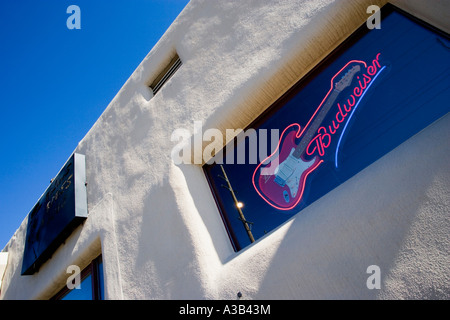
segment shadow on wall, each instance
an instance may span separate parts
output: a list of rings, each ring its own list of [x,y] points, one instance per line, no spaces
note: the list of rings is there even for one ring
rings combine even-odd
[[[138,299],[199,299],[205,296],[201,282],[192,244],[192,240],[181,215],[176,199],[174,191],[168,180],[164,179],[162,183],[148,191],[148,194],[144,201],[142,221],[140,225],[139,239],[135,239],[139,245],[133,272],[134,279],[127,280],[130,287],[135,286],[139,288]],[[141,295],[146,292],[146,296]]]
[[[447,115],[401,145],[349,180],[308,207],[283,225],[290,225],[282,231],[275,230],[255,243],[258,249],[252,245],[234,255],[206,180],[200,167],[191,165],[179,166],[185,178],[189,193],[209,233],[222,265],[237,263],[246,278],[227,278],[226,282],[234,282],[229,287],[256,288],[249,293],[254,299],[450,299],[450,255],[448,251],[450,244],[449,190],[450,186],[450,145],[439,143],[450,139],[450,115]],[[367,268],[372,265],[379,266],[381,273],[381,289],[369,289],[366,282],[372,274],[367,272]],[[277,239],[276,232],[282,232],[284,236],[273,255],[261,254],[262,247],[273,248],[270,238]],[[255,269],[254,265],[260,266],[255,270],[263,270],[263,274],[253,276],[246,271]]]
[[[234,251],[228,236],[224,225],[206,178],[202,168],[197,165],[185,165],[183,164],[176,166],[181,170],[186,182],[187,187],[196,209],[210,236],[215,250],[221,263],[224,264],[230,259],[230,255],[234,255]]]
[[[450,266],[449,262],[450,232],[449,200],[450,178],[450,146],[441,144],[435,137],[446,137],[443,141],[450,139],[450,116],[448,115],[409,140],[312,205],[296,216],[271,262],[264,279],[260,285],[257,298],[300,299],[450,299]],[[371,273],[366,273],[369,265],[378,265],[381,271],[381,289],[368,289],[366,282]]]

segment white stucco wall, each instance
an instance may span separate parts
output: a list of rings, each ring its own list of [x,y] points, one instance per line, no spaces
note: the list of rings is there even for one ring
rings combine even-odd
[[[83,267],[99,254],[103,253],[106,299],[235,299],[239,290],[244,299],[304,299],[450,298],[450,196],[450,115],[446,116],[413,137],[264,237],[238,253],[233,251],[215,203],[200,165],[174,165],[169,154],[174,144],[169,137],[176,128],[192,129],[194,121],[202,121],[205,128],[244,128],[285,91],[366,20],[366,6],[386,2],[369,0],[298,0],[198,1],[189,4],[135,71],[75,150],[86,155],[86,162],[89,217],[33,276],[20,276],[26,227],[26,218],[4,250],[9,252],[9,260],[1,290],[1,299],[47,299],[66,284],[66,267],[74,263]],[[449,32],[449,1],[398,1],[393,2]],[[154,98],[147,86],[176,51],[184,64]],[[380,290],[367,290],[368,265],[377,265],[381,268],[382,284]]]

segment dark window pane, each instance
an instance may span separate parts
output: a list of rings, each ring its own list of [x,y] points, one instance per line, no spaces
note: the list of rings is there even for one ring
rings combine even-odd
[[[85,268],[80,274],[81,281],[79,289],[75,288],[71,290],[66,286],[59,291],[52,299],[57,300],[104,300],[104,283],[102,255],[92,261],[90,265]],[[72,281],[76,281],[73,278]]]
[[[450,48],[448,35],[432,29],[394,9],[383,19],[380,30],[370,30],[364,25],[309,76],[305,78],[270,108],[266,114],[252,125],[258,138],[258,146],[252,146],[247,139],[234,147],[227,146],[223,165],[213,164],[204,167],[206,173],[231,239],[237,251],[251,243],[251,236],[257,239],[277,227],[295,214],[338,186],[415,134],[450,111]],[[245,164],[231,164],[229,159],[237,160],[246,143]],[[258,162],[253,161],[251,152],[258,152]]]
[[[80,285],[80,289],[74,289],[68,292],[61,300],[91,300],[93,299],[92,294],[92,278],[90,273],[86,278],[82,280]]]
[[[98,281],[97,279],[98,291],[98,300],[104,300],[104,283],[103,268],[103,264],[101,256],[97,261],[97,273]]]

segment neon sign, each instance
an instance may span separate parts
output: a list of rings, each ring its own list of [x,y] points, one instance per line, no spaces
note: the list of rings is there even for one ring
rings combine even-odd
[[[275,151],[258,165],[253,174],[252,179],[253,186],[260,197],[271,206],[279,210],[291,210],[299,204],[303,197],[308,176],[324,162],[324,157],[339,129],[344,127],[338,139],[335,155],[335,165],[338,166],[337,158],[340,144],[348,124],[356,109],[375,80],[385,67],[381,67],[379,60],[381,53],[379,53],[369,66],[365,61],[351,60],[332,77],[330,89],[303,129],[297,122],[289,125],[282,133]],[[351,86],[355,81],[355,85],[345,104],[335,103],[342,91]],[[337,108],[337,112],[331,123],[323,124],[325,118],[333,107]],[[341,79],[335,82],[337,78]],[[295,142],[300,139],[299,143]]]
[[[371,86],[372,86],[376,79],[386,67],[387,66],[383,66],[373,78],[369,85],[368,84],[367,88],[361,96],[351,112],[347,122],[345,124],[341,134],[338,140],[338,141],[335,154],[335,167],[338,168],[338,154],[340,149],[340,145],[343,137],[354,113],[358,107],[360,103]]]

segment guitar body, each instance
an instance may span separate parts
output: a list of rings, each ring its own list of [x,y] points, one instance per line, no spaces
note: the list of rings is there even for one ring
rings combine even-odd
[[[308,175],[316,169],[324,161],[317,156],[311,160],[304,160],[304,152],[311,140],[317,132],[320,125],[330,110],[340,93],[346,88],[350,86],[353,78],[361,69],[360,64],[354,65],[351,69],[346,69],[350,64],[357,63],[366,64],[362,61],[353,60],[346,64],[331,80],[331,87],[327,94],[306,125],[306,130],[301,130],[300,125],[296,123],[292,124],[285,129],[282,134],[277,147],[274,153],[259,164],[255,170],[252,177],[254,187],[260,197],[273,207],[279,210],[290,210],[297,206],[301,200],[305,190],[305,186]],[[334,83],[335,78],[346,70],[346,72],[340,81]],[[300,137],[302,139],[298,145],[296,142]]]
[[[280,210],[289,210],[295,207],[300,201],[303,195],[307,176],[319,166],[322,161],[317,156],[309,161],[305,161],[302,157],[298,158],[293,157],[293,152],[297,146],[296,141],[300,132],[300,126],[297,124],[293,124],[284,131],[281,137],[277,150],[268,158],[264,161],[265,165],[260,164],[256,170],[253,177],[256,190],[265,201],[272,206]],[[293,126],[297,126],[299,130],[286,130]],[[281,145],[281,149],[278,154],[278,149]]]

